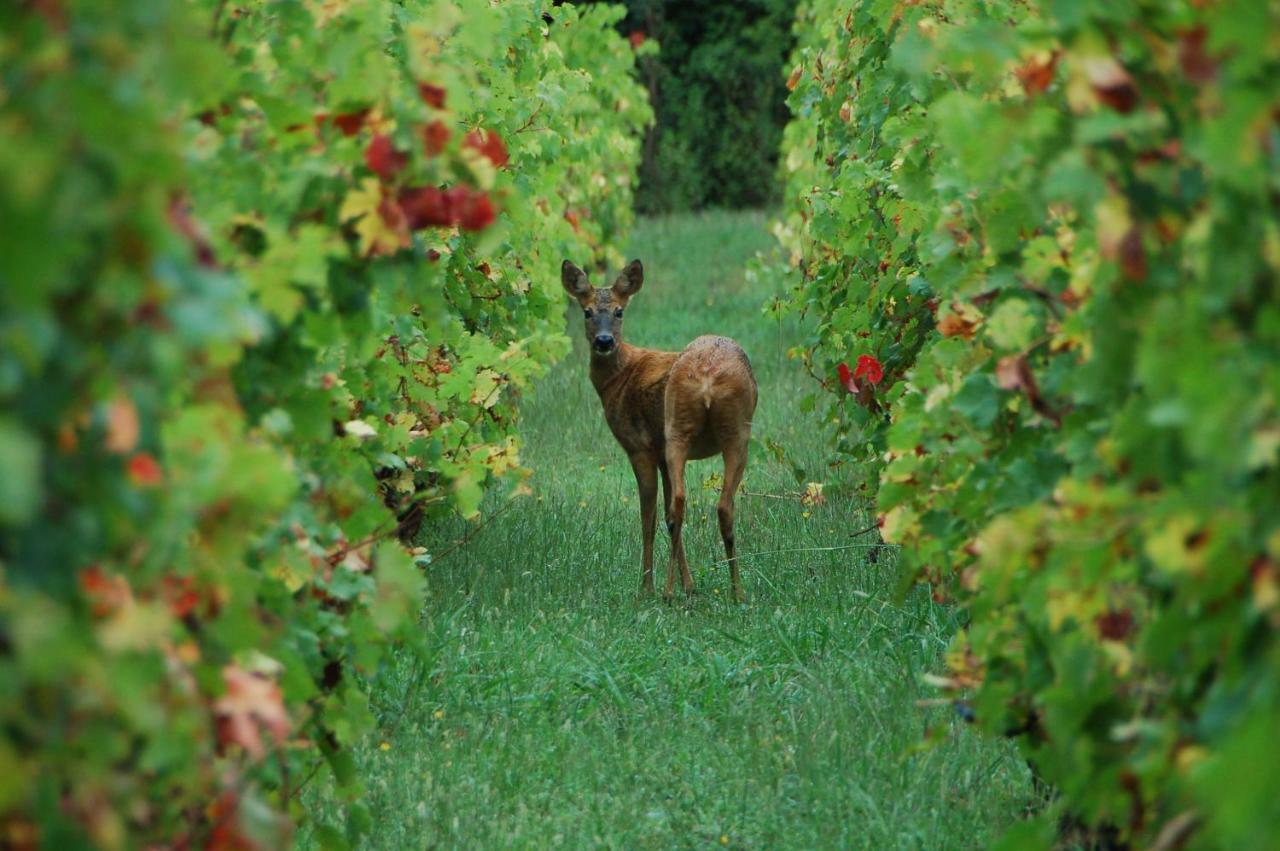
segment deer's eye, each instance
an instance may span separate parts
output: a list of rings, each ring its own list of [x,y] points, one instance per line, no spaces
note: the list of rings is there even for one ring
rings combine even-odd
[[[584,309],[584,314],[585,318],[590,319],[592,315],[592,311],[589,309]]]
[[[617,318],[622,318],[623,314],[623,308],[619,308],[615,310],[614,315]]]

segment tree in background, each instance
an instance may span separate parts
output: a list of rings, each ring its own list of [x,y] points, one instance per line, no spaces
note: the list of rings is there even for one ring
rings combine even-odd
[[[791,29],[796,0],[737,0],[690,3],[677,0],[625,0],[628,13],[621,26],[637,47],[650,39],[659,41],[661,52],[641,58],[642,74],[658,119],[646,138],[637,201],[638,212],[653,213],[708,207],[748,207],[769,204],[779,196],[776,167],[782,129],[788,118],[782,69],[793,44]]]

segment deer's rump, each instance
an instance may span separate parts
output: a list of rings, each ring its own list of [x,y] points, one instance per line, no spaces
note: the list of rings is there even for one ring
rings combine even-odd
[[[678,355],[668,374],[664,397],[664,435],[667,443],[684,442],[689,446],[688,459],[698,459],[717,454],[726,446],[749,437],[751,420],[757,403],[758,389],[747,355],[737,342],[727,337],[707,335],[696,338]]]

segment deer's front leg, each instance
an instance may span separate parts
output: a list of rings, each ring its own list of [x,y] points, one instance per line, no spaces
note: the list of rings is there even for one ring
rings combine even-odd
[[[638,453],[629,457],[637,480],[641,514],[642,530],[642,577],[641,594],[652,594],[654,590],[653,569],[653,550],[656,516],[657,478],[657,459],[650,455]]]

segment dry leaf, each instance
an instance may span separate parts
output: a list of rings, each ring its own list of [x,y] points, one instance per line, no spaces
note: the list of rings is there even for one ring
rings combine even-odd
[[[289,733],[290,722],[284,707],[282,693],[278,684],[262,676],[245,671],[234,664],[223,667],[223,677],[227,692],[214,703],[219,741],[222,745],[235,744],[243,747],[254,760],[261,760],[265,755],[266,749],[261,730],[266,729],[277,742],[283,742]]]

